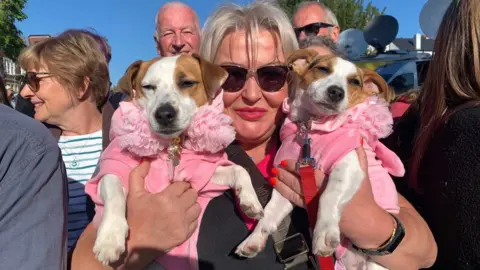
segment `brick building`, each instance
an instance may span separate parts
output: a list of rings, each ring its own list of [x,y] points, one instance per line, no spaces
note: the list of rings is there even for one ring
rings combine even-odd
[[[0,51],[0,59],[2,65],[1,68],[4,69],[0,71],[2,73],[0,74],[4,79],[6,88],[13,91],[18,93],[20,86],[21,88],[21,83],[23,76],[25,72],[18,64],[9,58],[6,57],[3,52]],[[50,38],[50,35],[29,35],[28,38],[28,45],[32,45],[46,38]]]

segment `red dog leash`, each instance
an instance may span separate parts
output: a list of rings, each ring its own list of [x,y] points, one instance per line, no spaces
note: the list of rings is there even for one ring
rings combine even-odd
[[[302,158],[297,163],[297,169],[300,175],[300,181],[309,220],[310,228],[314,230],[317,218],[319,199],[319,193],[316,184],[315,175],[316,163],[315,159],[311,157],[311,149],[310,144],[312,139],[308,138],[307,127],[303,124],[300,126],[299,139],[303,141],[302,150]],[[334,260],[332,256],[324,257],[318,256],[317,258],[320,266],[320,270],[334,270]]]

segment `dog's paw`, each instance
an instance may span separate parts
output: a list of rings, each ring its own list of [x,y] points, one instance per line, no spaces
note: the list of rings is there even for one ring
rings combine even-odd
[[[103,220],[98,230],[97,237],[94,246],[93,251],[95,254],[97,259],[101,262],[106,266],[118,260],[125,250],[125,242],[128,235],[128,225],[126,219],[123,217],[119,218],[114,218]]]
[[[235,253],[239,256],[241,257],[245,257],[250,258],[254,257],[260,252],[264,249],[267,239],[267,238],[262,235],[262,234],[254,232],[245,239],[237,248]]]
[[[242,211],[250,218],[259,220],[260,219],[264,216],[263,208],[258,199],[254,191],[253,192],[248,192],[247,189],[244,189],[240,187],[236,189],[236,194],[239,200],[239,204]]]
[[[322,224],[318,224],[315,228],[314,232],[313,247],[313,254],[320,256],[328,256],[332,255],[336,248],[340,243],[340,231],[338,225],[334,223],[326,223]]]

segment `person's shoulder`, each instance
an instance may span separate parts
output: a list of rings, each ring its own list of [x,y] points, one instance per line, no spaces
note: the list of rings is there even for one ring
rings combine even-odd
[[[465,108],[458,111],[453,114],[449,119],[446,125],[447,128],[453,136],[461,136],[467,138],[471,138],[473,141],[477,141],[477,139],[480,134],[480,107],[468,107],[470,108]],[[479,143],[480,146],[480,140]]]
[[[29,147],[31,151],[38,151],[42,152],[53,147],[57,147],[57,144],[50,132],[42,123],[27,116],[15,110],[3,105],[0,105],[0,127],[2,140],[6,147],[11,146],[22,147]]]

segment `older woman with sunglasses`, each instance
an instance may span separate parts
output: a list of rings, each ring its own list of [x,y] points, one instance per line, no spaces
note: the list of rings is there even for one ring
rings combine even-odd
[[[25,77],[26,83],[21,92],[22,97],[30,100],[34,107],[34,118],[48,125],[58,141],[69,180],[68,184],[69,194],[68,219],[68,249],[72,247],[90,220],[87,214],[87,197],[84,191],[84,184],[93,174],[102,150],[102,140],[105,135],[102,131],[103,121],[101,108],[105,103],[110,84],[107,60],[98,43],[91,35],[81,31],[70,31],[53,38],[47,39],[25,49],[21,54],[19,60],[20,64],[27,72]]]

